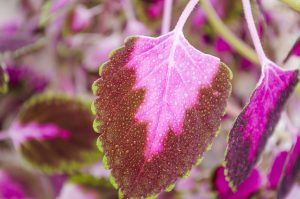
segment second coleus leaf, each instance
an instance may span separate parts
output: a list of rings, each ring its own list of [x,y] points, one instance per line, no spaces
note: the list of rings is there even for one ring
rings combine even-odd
[[[211,143],[217,132],[231,89],[231,72],[218,58],[202,53],[190,45],[181,31],[176,30],[156,38],[140,36],[127,39],[125,46],[117,50],[110,56],[110,60],[103,65],[101,77],[94,84],[93,89],[96,97],[93,108],[96,114],[95,128],[100,134],[100,144],[106,155],[104,159],[108,166],[112,169],[111,173],[117,185],[125,197],[143,197],[159,193],[175,182],[177,178],[185,175],[197,161]]]
[[[250,101],[243,110],[236,120],[233,127],[230,132],[229,138],[229,142],[226,157],[226,164],[227,174],[233,186],[237,186],[247,177],[258,160],[266,144],[267,140],[271,135],[280,117],[281,111],[290,94],[291,94],[297,82],[298,70],[283,70],[271,63],[263,71],[263,73],[257,87],[251,97]]]
[[[233,188],[237,186],[245,180],[258,160],[265,146],[268,139],[271,135],[280,117],[283,107],[298,81],[298,70],[286,70],[279,68],[276,64],[269,60],[265,54],[257,31],[255,25],[251,9],[251,5],[249,0],[242,0],[247,23],[262,69],[262,73],[256,88],[253,93],[248,104],[244,108],[236,120],[233,127],[230,132],[229,137],[229,142],[226,157],[226,174],[229,179],[231,187]]]
[[[59,95],[47,93],[34,96],[26,102],[22,107],[18,118],[11,126],[9,133],[16,149],[22,156],[26,160],[35,167],[47,173],[60,172],[73,172],[78,170],[82,167],[90,164],[99,159],[101,155],[96,146],[95,141],[97,137],[92,128],[93,117],[89,107],[89,103],[85,103],[71,98],[65,95]]]

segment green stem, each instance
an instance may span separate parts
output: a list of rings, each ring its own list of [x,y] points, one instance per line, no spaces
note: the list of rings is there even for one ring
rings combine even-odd
[[[217,33],[221,35],[232,47],[236,49],[236,51],[246,58],[254,63],[259,64],[259,61],[257,56],[254,50],[240,39],[234,35],[231,30],[229,30],[219,17],[209,1],[207,0],[200,0],[201,6],[203,11],[206,15],[213,28],[215,29]]]
[[[282,2],[286,4],[291,8],[298,12],[300,12],[300,1],[298,0],[281,0]]]

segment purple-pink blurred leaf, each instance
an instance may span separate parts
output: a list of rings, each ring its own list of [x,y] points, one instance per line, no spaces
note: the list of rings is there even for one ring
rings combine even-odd
[[[243,110],[236,120],[234,125],[229,135],[229,143],[226,156],[226,167],[228,174],[233,186],[239,185],[250,173],[252,169],[257,162],[265,146],[268,139],[271,135],[280,117],[281,112],[285,103],[292,92],[293,92],[294,88],[298,81],[298,70],[283,70],[273,64],[269,64],[265,69],[257,86],[251,97],[250,101]]]
[[[25,198],[27,194],[26,195],[25,189],[23,185],[16,181],[4,171],[2,170],[0,170],[0,198],[8,198],[21,199]]]
[[[14,51],[18,49],[34,43],[37,39],[35,36],[28,34],[23,33],[25,34],[21,34],[5,35],[0,35],[0,53],[9,52],[7,51],[11,52]]]
[[[251,173],[245,180],[245,181],[238,186],[235,192],[232,191],[228,183],[224,174],[225,169],[223,168],[225,167],[220,167],[216,169],[213,184],[214,182],[214,187],[217,192],[218,198],[221,199],[247,199],[253,194],[259,190],[262,184],[262,183],[261,177],[259,172],[257,169],[253,169]]]
[[[71,30],[74,32],[79,32],[85,29],[89,26],[92,21],[91,22],[92,16],[93,16],[91,11],[87,9],[84,5],[77,5],[74,10],[71,17]]]
[[[96,119],[95,128],[99,130],[104,150],[107,156],[108,164],[112,170],[112,174],[120,188],[126,197],[143,197],[158,193],[169,185],[175,182],[178,177],[183,176],[202,155],[215,136],[221,120],[231,88],[230,80],[231,76],[229,69],[217,58],[203,53],[191,46],[181,33],[171,32],[157,38],[139,36],[128,39],[123,48],[117,50],[103,66],[103,73],[100,79],[95,82],[93,89],[98,97],[95,102]]]
[[[300,136],[298,136],[295,144],[289,154],[287,162],[284,169],[283,176],[282,176],[278,190],[278,195],[277,195],[279,199],[283,199],[288,194],[292,187],[295,181],[299,178],[300,166]]]
[[[268,174],[268,186],[271,190],[272,189],[276,190],[278,186],[280,179],[288,154],[288,152],[287,151],[283,151],[279,153],[275,158],[269,173]]]

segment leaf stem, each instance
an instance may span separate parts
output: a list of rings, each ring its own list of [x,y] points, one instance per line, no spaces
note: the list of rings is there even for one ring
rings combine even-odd
[[[234,35],[234,34],[222,21],[219,17],[209,1],[207,0],[200,0],[201,6],[204,13],[205,13],[208,20],[212,26],[217,32],[219,34],[234,48],[235,48],[237,52],[254,63],[259,64],[259,61],[257,56],[254,50],[240,39]]]
[[[174,31],[177,32],[182,32],[183,30],[183,28],[189,16],[198,2],[200,0],[190,0],[189,2],[183,11],[175,27]]]
[[[268,60],[268,59],[263,49],[255,24],[251,8],[250,1],[248,0],[242,0],[244,12],[250,34],[255,47],[256,52],[258,56],[260,63],[262,66],[262,71],[267,64]]]
[[[172,8],[173,0],[165,0],[164,3],[164,8],[162,24],[161,30],[162,28],[161,34],[164,34],[170,31],[171,19],[172,12]]]

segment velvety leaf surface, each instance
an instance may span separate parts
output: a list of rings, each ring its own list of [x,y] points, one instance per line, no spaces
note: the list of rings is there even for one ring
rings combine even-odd
[[[281,111],[290,94],[291,94],[298,80],[298,71],[295,70],[285,71],[274,65],[269,65],[264,71],[257,87],[253,93],[249,102],[236,120],[232,129],[229,135],[229,142],[226,157],[226,170],[232,186],[237,186],[247,177],[258,160],[265,146],[268,139],[271,135],[280,117]]]
[[[93,89],[98,98],[94,102],[96,117],[94,127],[100,133],[101,145],[107,155],[105,159],[112,170],[112,174],[125,197],[138,197],[147,196],[158,193],[169,185],[175,182],[177,178],[185,174],[203,153],[216,135],[231,88],[230,80],[231,74],[229,70],[218,58],[202,53],[191,46],[182,34],[175,34],[171,32],[158,38],[144,37],[131,37],[126,41],[125,46],[112,54],[109,61],[104,64],[102,77],[95,82]]]
[[[57,171],[64,172],[71,172],[79,168],[84,165],[91,163],[100,158],[100,154],[97,149],[95,141],[98,136],[93,132],[92,125],[93,117],[87,105],[78,100],[74,100],[64,95],[54,96],[50,94],[43,94],[35,96],[25,103],[21,109],[18,121],[14,123],[9,131],[16,149],[20,152],[22,156],[34,166],[46,172],[53,172]]]
[[[0,66],[0,93],[5,93],[7,90],[8,76],[5,72],[3,68]]]
[[[278,190],[278,195],[277,195],[279,199],[285,198],[285,197],[289,192],[292,188],[293,184],[297,179],[300,175],[299,176],[300,166],[300,136],[298,136],[295,144],[289,154],[287,162],[285,166],[284,170]]]
[[[260,174],[258,170],[257,169],[253,169],[251,173],[244,182],[240,184],[237,188],[235,192],[232,191],[230,187],[228,182],[226,180],[224,173],[225,170],[224,167],[218,167],[215,172],[214,180],[213,181],[215,190],[217,191],[218,198],[221,199],[247,199],[253,194],[259,190],[262,184],[262,182]]]
[[[286,162],[286,160],[288,156],[288,152],[287,151],[283,151],[279,153],[275,158],[269,173],[268,174],[268,179],[269,185],[267,186],[271,189],[272,189],[276,190],[278,186],[280,179],[280,178],[282,175],[283,170]]]

